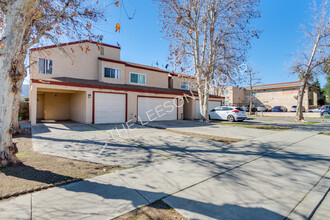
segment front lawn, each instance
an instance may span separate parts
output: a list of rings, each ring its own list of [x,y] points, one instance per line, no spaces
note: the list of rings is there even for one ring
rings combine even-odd
[[[18,157],[22,162],[22,164],[12,166],[0,167],[0,181],[1,185],[0,190],[0,196],[6,194],[10,194],[17,192],[60,182],[75,178],[78,179],[85,179],[108,173],[116,169],[120,169],[120,166],[112,166],[87,162],[65,158],[41,154],[34,151],[32,145],[31,134],[26,134],[14,137],[14,142],[16,142],[19,150]]]

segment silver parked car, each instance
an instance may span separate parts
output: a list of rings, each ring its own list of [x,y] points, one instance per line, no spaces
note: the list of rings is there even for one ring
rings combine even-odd
[[[321,107],[317,108],[308,110],[308,112],[320,113],[322,108],[323,107]]]
[[[239,121],[244,121],[247,117],[246,113],[242,108],[236,107],[224,106],[220,106],[213,109],[211,110],[209,114],[210,119],[213,120],[226,120],[230,122]]]
[[[290,112],[296,112],[297,110],[297,106],[292,106],[290,110]],[[305,108],[306,107],[302,106],[302,111],[305,112]]]

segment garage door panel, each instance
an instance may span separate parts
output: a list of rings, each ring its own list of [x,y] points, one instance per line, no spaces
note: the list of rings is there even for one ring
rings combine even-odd
[[[173,120],[177,120],[177,106],[175,105],[176,101],[176,99],[168,98],[162,98],[138,97],[138,113],[139,121],[158,121]]]
[[[110,123],[122,123],[126,121],[126,95],[124,94],[101,93],[95,93],[95,124]]]
[[[209,111],[221,105],[221,102],[219,101],[209,101],[208,109]],[[202,117],[200,109],[200,102],[198,101],[196,101],[196,119],[201,119]]]

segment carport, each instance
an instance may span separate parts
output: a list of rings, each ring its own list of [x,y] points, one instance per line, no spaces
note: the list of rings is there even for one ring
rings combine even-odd
[[[51,120],[58,121],[62,121],[69,120],[78,122],[85,123],[86,119],[86,92],[84,91],[64,90],[58,89],[38,88],[37,93],[37,121],[41,121],[45,120],[47,121]]]

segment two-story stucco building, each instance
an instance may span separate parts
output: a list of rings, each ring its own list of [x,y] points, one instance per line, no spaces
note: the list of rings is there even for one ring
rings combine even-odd
[[[294,81],[296,82],[291,82],[271,84],[259,85],[253,86],[252,90],[253,98],[253,102],[254,106],[284,106],[289,110],[292,106],[297,105],[297,100],[300,87],[302,81]],[[249,95],[250,87],[243,88],[239,87],[228,87],[223,89],[219,90],[218,89],[216,94],[224,97],[225,101],[225,105],[243,106],[249,104]],[[319,97],[320,89],[310,84],[306,86],[303,104],[306,110],[317,107]]]
[[[196,119],[200,118],[197,92],[190,88],[194,78],[184,78],[158,68],[124,61],[120,60],[120,47],[88,41],[82,41],[63,44],[60,46],[68,51],[69,57],[65,55],[56,45],[30,49],[30,116],[31,124],[35,125],[38,120],[70,120],[82,123],[121,123],[128,122],[191,119]],[[218,96],[210,96],[210,107],[223,104],[223,98]]]

